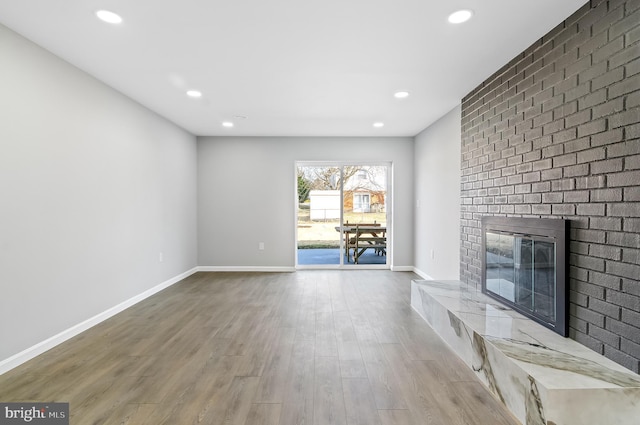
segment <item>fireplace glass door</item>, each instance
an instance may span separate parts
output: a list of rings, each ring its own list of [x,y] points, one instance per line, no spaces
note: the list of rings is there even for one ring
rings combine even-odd
[[[555,241],[552,239],[492,231],[485,234],[486,254],[486,290],[503,299],[538,317],[548,323],[555,323],[556,319],[555,299],[556,295],[556,286]]]

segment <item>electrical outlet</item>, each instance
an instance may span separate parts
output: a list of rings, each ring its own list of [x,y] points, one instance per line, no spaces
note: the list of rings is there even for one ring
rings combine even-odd
[[[430,252],[431,259],[434,259],[435,257],[435,252],[432,248]]]
[[[163,261],[163,252],[160,252],[159,255],[159,262],[162,263]]]
[[[259,242],[258,247],[259,250],[263,250],[265,249],[265,245],[264,242]]]

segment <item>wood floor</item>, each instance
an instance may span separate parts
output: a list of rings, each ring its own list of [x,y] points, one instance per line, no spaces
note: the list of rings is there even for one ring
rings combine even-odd
[[[319,425],[518,424],[410,307],[410,281],[414,274],[382,270],[342,271],[305,270],[292,273],[198,273],[144,301],[0,377],[0,401],[70,402],[71,424],[142,424]]]

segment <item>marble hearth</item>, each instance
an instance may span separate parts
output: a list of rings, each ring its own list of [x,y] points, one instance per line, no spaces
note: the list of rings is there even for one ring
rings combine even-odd
[[[457,281],[433,281],[413,280],[411,288],[411,305],[464,361],[497,398],[525,425],[577,425],[598,424],[635,425],[640,423],[640,376],[615,363],[571,339],[565,338],[506,307],[472,287]]]

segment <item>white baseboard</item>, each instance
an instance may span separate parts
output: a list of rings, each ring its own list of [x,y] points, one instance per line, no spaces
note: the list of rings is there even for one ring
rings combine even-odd
[[[199,266],[196,271],[205,272],[295,272],[295,267],[288,267],[284,266],[280,267],[264,266],[265,267],[255,266]]]
[[[410,272],[414,271],[414,267],[412,266],[391,266],[391,268],[390,269],[395,272]]]
[[[0,361],[0,375],[24,363],[88,329],[96,325],[130,307],[164,289],[197,272],[198,268],[194,268],[157,285],[117,305],[49,338],[6,359]]]
[[[426,280],[434,280],[433,278],[424,272],[414,267],[412,271],[417,274],[421,277]]]

